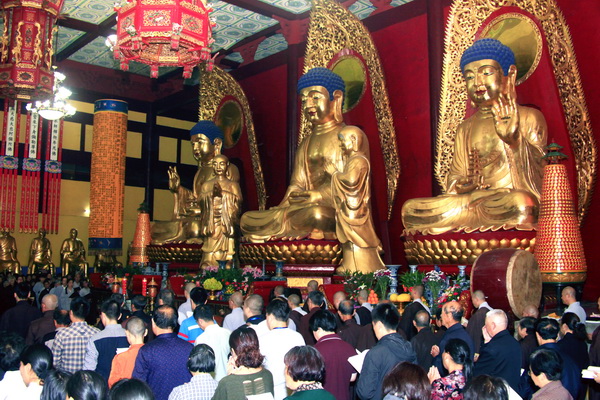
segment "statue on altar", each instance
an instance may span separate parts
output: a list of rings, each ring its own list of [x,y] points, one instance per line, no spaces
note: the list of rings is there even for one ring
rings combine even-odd
[[[88,263],[86,259],[86,251],[83,242],[77,237],[78,233],[77,229],[73,228],[70,231],[70,237],[63,241],[60,252],[61,254],[61,267],[63,276],[67,275],[71,272],[73,272],[73,268],[78,268],[83,271],[85,275],[87,275]]]
[[[181,186],[181,180],[176,167],[169,167],[168,173],[169,177],[169,189],[174,195],[174,206],[172,221],[155,221],[152,228],[152,239],[154,244],[175,243],[202,243],[201,236],[201,212],[199,201],[202,185],[209,180],[215,178],[212,162],[215,156],[221,154],[224,135],[220,128],[211,121],[201,120],[190,131],[191,141],[194,157],[198,163],[198,170],[195,175],[192,190]],[[235,165],[230,165],[227,171],[227,178],[235,182],[239,182],[239,171]]]
[[[343,158],[343,168],[340,172],[333,163],[327,163],[324,170],[331,175],[332,183],[332,191],[336,212],[336,236],[342,245],[343,257],[341,269],[351,271],[369,272],[385,267],[379,255],[381,248],[381,243],[375,231],[371,211],[370,200],[371,196],[370,181],[370,161],[368,140],[364,132],[357,128],[348,126],[338,134]]]
[[[17,258],[17,247],[15,238],[11,235],[9,231],[3,228],[0,232],[0,272],[8,271],[9,272],[20,273],[20,264]]]
[[[254,243],[284,238],[303,239],[336,239],[336,213],[344,220],[338,226],[347,244],[343,252],[344,264],[348,258],[349,268],[354,269],[361,259],[358,252],[353,256],[349,251],[360,249],[362,244],[369,248],[378,246],[379,241],[374,231],[367,228],[352,233],[354,221],[350,222],[354,217],[370,215],[368,169],[364,169],[364,160],[368,164],[369,151],[368,142],[358,127],[344,125],[342,114],[345,84],[341,77],[326,68],[313,68],[299,79],[298,92],[301,98],[302,111],[312,126],[312,133],[303,140],[297,151],[290,184],[281,203],[277,206],[265,211],[250,211],[243,214],[240,224],[244,237]],[[346,132],[357,139],[352,151],[342,149],[339,136],[346,137]],[[334,196],[334,181],[339,184],[335,191],[342,209],[336,212],[337,204]],[[380,258],[377,265],[359,265],[369,270],[379,268],[382,264]],[[356,200],[360,211],[349,209]],[[332,176],[340,173],[340,178],[335,181]],[[363,161],[353,160],[353,157],[362,157]],[[357,180],[362,182],[348,181],[342,179]],[[362,168],[359,172],[353,169]]]
[[[218,266],[218,260],[226,260],[230,262],[234,258],[236,250],[236,241],[242,204],[242,195],[240,185],[227,177],[227,171],[231,166],[226,156],[218,154],[213,159],[213,167],[215,178],[209,180],[202,185],[200,196],[201,220],[201,236],[203,242],[201,266]]]
[[[35,274],[38,270],[48,270],[53,273],[55,265],[52,262],[52,250],[50,241],[46,237],[46,230],[42,227],[38,232],[38,236],[32,240],[30,247],[30,254],[28,266],[30,274]]]
[[[542,159],[547,138],[547,126],[542,113],[536,109],[518,105],[516,101],[515,80],[517,74],[514,55],[511,49],[494,39],[480,39],[463,53],[460,64],[466,83],[468,97],[477,111],[458,126],[450,169],[447,179],[447,194],[432,198],[420,198],[408,200],[402,207],[402,218],[406,233],[439,234],[451,231],[463,231],[467,232],[506,229],[533,230],[537,221],[544,166]]]

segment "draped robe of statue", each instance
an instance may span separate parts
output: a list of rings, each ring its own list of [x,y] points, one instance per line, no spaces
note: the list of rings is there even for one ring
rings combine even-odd
[[[324,170],[325,163],[330,162],[341,167],[342,163],[342,156],[337,134],[346,126],[342,123],[337,125],[337,129],[328,132],[314,133],[306,137],[299,146],[296,156],[295,165],[290,184],[282,202],[276,207],[262,211],[248,211],[242,216],[241,225],[245,237],[255,241],[262,241],[280,238],[302,238],[309,237],[314,239],[335,238],[335,205],[332,197],[331,182],[331,175]],[[302,203],[298,204],[290,203],[290,193],[307,190],[315,190],[319,192],[322,199],[317,203]]]
[[[519,139],[515,146],[510,146],[502,141],[496,133],[492,114],[479,111],[458,126],[450,172],[447,178],[447,194],[432,198],[423,198],[411,199],[404,204],[402,212],[407,233],[438,234],[452,230],[470,232],[477,230],[482,231],[504,229],[532,229],[536,220],[523,208],[527,207],[538,208],[543,174],[543,163],[544,147],[546,143],[547,129],[544,117],[538,110],[528,107],[518,106],[519,118]],[[471,162],[469,155],[473,153],[473,149],[478,149],[481,178],[490,188],[458,195],[456,187],[460,179],[469,176]]]
[[[16,257],[17,253],[17,247],[15,238],[8,232],[4,231],[0,235],[0,272],[5,271],[17,273],[20,273],[20,265]]]
[[[62,274],[67,275],[71,272],[69,267],[73,266],[81,268],[82,270],[86,270],[88,264],[86,260],[86,252],[83,241],[77,238],[77,232],[71,231],[71,236],[63,241],[60,252],[61,254],[61,260]]]
[[[201,220],[203,244],[203,256],[201,265],[209,265],[214,266],[218,265],[218,260],[231,260],[235,253],[235,237],[237,233],[237,227],[242,204],[242,194],[239,185],[233,181],[228,179],[220,180],[216,178],[204,183],[201,190],[200,198]],[[220,192],[215,196],[215,191]],[[219,188],[215,190],[217,184]]]
[[[337,172],[332,175],[332,194],[336,207],[336,234],[344,250],[344,256],[342,267],[347,270],[370,270],[384,268],[382,261],[378,254],[381,247],[381,243],[375,231],[371,211],[370,199],[371,195],[370,182],[370,165],[368,148],[362,150],[349,157],[345,163],[343,171]],[[368,144],[366,136],[363,143]]]

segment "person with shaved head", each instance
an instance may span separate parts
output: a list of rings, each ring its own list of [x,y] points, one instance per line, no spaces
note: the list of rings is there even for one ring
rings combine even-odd
[[[245,320],[242,307],[243,307],[244,301],[243,295],[240,291],[236,291],[229,297],[228,304],[230,309],[232,310],[230,314],[226,315],[223,321],[223,327],[231,331],[233,331],[239,327],[245,324]]]
[[[144,337],[147,335],[148,331],[145,321],[138,317],[133,316],[126,323],[126,338],[130,345],[127,350],[118,354],[113,358],[108,383],[109,387],[111,387],[118,381],[122,379],[130,379],[132,375],[138,353],[140,349],[144,344]]]
[[[417,364],[422,367],[426,372],[433,365],[433,357],[431,354],[431,347],[439,344],[439,337],[432,332],[431,325],[431,319],[429,313],[424,310],[419,310],[413,318],[413,325],[417,331],[417,335],[413,336],[410,342],[417,356]]]
[[[46,334],[54,332],[56,330],[53,317],[54,311],[58,305],[58,300],[57,296],[48,294],[42,299],[41,304],[42,317],[31,322],[28,329],[26,340],[26,344],[29,345],[37,343],[43,343],[43,339]]]
[[[483,341],[482,329],[485,323],[486,314],[493,309],[487,303],[485,294],[480,290],[476,290],[472,296],[472,301],[473,305],[477,310],[472,314],[466,327],[466,329],[473,342],[475,353],[479,353],[481,345]]]
[[[398,327],[404,332],[406,339],[410,341],[417,333],[417,330],[414,325],[413,322],[415,315],[420,311],[426,311],[430,313],[429,308],[422,303],[421,299],[424,289],[423,285],[416,285],[416,286],[409,288],[409,290],[412,301],[405,309],[403,313]]]
[[[484,344],[482,344],[479,357],[474,367],[474,376],[485,375],[497,376],[505,379],[514,390],[518,390],[518,386],[520,377],[521,361],[521,347],[514,337],[507,331],[508,323],[508,319],[506,313],[499,309],[490,310],[486,315],[485,324],[482,330],[484,338]]]
[[[561,299],[564,304],[568,306],[564,313],[570,312],[574,313],[579,317],[580,321],[585,323],[587,318],[585,310],[581,307],[580,303],[576,298],[576,292],[573,287],[567,286],[562,291],[561,295]]]

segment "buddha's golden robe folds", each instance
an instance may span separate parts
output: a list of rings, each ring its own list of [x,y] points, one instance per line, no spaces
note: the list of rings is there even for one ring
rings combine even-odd
[[[201,220],[201,233],[203,240],[203,256],[201,264],[214,266],[218,265],[218,260],[231,260],[235,253],[235,239],[242,201],[242,195],[238,184],[231,181],[225,182],[214,179],[205,183],[202,187],[202,192],[200,196]],[[218,183],[220,187],[220,194],[216,197],[214,193],[214,188]]]
[[[353,155],[347,161],[343,171],[335,173],[332,177],[332,193],[337,210],[336,227],[336,234],[344,250],[344,257],[342,263],[343,268],[350,271],[359,270],[367,272],[385,267],[379,255],[381,248],[381,243],[375,231],[371,212],[370,199],[371,195],[370,184],[370,161],[363,155]]]
[[[324,167],[328,161],[342,169],[342,156],[337,134],[344,128],[345,124],[339,124],[338,128],[319,134],[314,133],[304,139],[298,149],[291,181],[283,200],[277,207],[262,211],[250,211],[243,214],[240,225],[244,236],[254,242],[259,242],[282,238],[296,238],[331,239],[335,238],[335,210],[331,190],[331,175],[325,171]],[[302,202],[298,203],[290,202],[290,193],[308,191],[318,191],[321,198],[316,202]]]
[[[514,144],[508,145],[497,136],[492,114],[479,111],[459,125],[456,136],[453,156],[447,180],[447,194],[432,198],[418,198],[407,201],[402,207],[402,217],[406,233],[439,234],[450,231],[462,231],[469,232],[516,228],[524,230],[534,229],[537,219],[543,174],[543,151],[547,138],[547,129],[544,117],[538,110],[528,107],[518,106],[519,118],[519,137]],[[469,156],[475,149],[479,155],[480,173],[482,183],[489,187],[485,189],[478,189],[468,193],[459,194],[456,189],[461,180],[472,174],[472,162]]]

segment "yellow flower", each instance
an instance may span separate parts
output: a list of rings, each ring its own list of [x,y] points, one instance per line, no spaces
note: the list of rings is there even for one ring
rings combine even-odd
[[[203,287],[207,290],[221,290],[223,287],[222,283],[218,281],[214,278],[209,278],[203,282]]]

